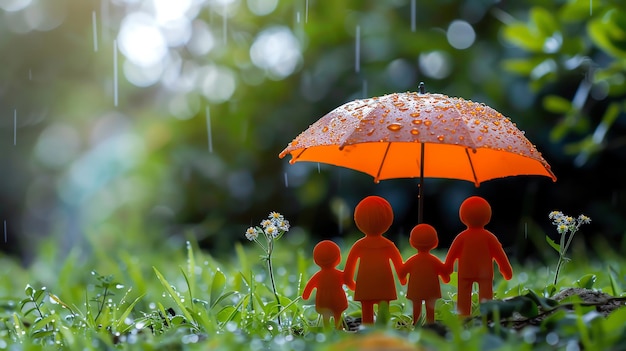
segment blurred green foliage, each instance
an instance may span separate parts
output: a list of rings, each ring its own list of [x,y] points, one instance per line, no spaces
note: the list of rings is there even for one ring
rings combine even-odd
[[[546,214],[554,209],[586,214],[595,219],[584,238],[604,237],[619,244],[626,227],[624,201],[626,195],[624,139],[625,118],[625,6],[618,1],[493,2],[480,0],[414,1],[296,1],[226,0],[182,1],[187,11],[176,20],[155,25],[168,45],[156,64],[142,70],[132,58],[121,34],[133,14],[157,19],[162,2],[145,0],[55,1],[54,7],[44,1],[0,1],[0,134],[0,220],[6,221],[7,246],[29,261],[41,236],[55,235],[61,248],[95,245],[110,248],[138,245],[153,247],[182,240],[189,234],[218,255],[230,255],[233,241],[242,240],[245,228],[274,209],[284,214],[301,232],[314,238],[343,237],[354,232],[350,211],[362,197],[375,193],[389,198],[397,217],[390,237],[402,240],[416,222],[417,190],[415,180],[394,180],[375,184],[365,175],[324,165],[290,165],[276,156],[287,143],[317,119],[348,100],[398,91],[415,90],[419,81],[426,81],[427,90],[484,102],[512,118],[544,154],[559,179],[557,183],[528,177],[494,180],[477,189],[471,184],[442,180],[426,180],[425,220],[438,227],[443,247],[461,230],[457,208],[466,196],[483,195],[494,206],[493,231],[522,257],[529,254],[551,228]],[[281,33],[267,44],[259,60],[252,48],[268,34]],[[142,32],[145,53],[159,50],[152,37]],[[172,38],[189,27],[189,38],[173,44]],[[472,29],[459,33],[451,30],[453,22]]]

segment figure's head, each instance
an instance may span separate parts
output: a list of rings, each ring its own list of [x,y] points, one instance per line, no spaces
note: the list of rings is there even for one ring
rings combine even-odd
[[[384,198],[376,196],[368,196],[361,201],[356,207],[354,213],[354,219],[357,226],[365,235],[381,235],[389,229],[393,221],[393,211],[390,204]]]
[[[317,265],[321,267],[335,267],[339,264],[341,260],[341,256],[340,249],[338,245],[332,241],[328,240],[320,241],[314,248],[313,253],[314,260]]]
[[[492,213],[491,208],[489,204],[486,200],[481,197],[477,196],[473,196],[466,199],[461,205],[459,212],[460,218],[463,223],[468,227],[484,227],[490,220]]]
[[[438,239],[437,234],[435,228],[430,225],[422,223],[415,226],[412,230],[410,234],[410,245],[419,251],[428,251],[437,247],[438,243]]]

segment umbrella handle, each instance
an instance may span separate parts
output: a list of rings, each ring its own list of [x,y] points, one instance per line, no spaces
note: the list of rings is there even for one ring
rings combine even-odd
[[[418,185],[418,224],[423,223],[423,195],[424,175],[424,171],[425,145],[422,141],[421,145],[420,160],[420,182]],[[420,86],[421,87],[423,86],[423,82]]]

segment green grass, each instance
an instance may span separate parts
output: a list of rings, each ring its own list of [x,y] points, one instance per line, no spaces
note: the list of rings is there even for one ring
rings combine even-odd
[[[304,301],[299,297],[307,280],[317,269],[310,256],[312,243],[283,240],[277,243],[274,257],[277,289],[280,297],[280,310],[269,283],[266,268],[254,243],[236,244],[230,254],[217,259],[199,249],[194,242],[175,241],[156,250],[155,244],[139,245],[111,251],[105,246],[93,244],[88,253],[77,249],[62,257],[51,240],[43,245],[37,260],[27,270],[8,257],[0,257],[0,349],[142,350],[197,349],[219,349],[326,350],[360,348],[379,345],[400,349],[467,350],[495,350],[626,349],[626,308],[617,309],[606,317],[597,312],[597,306],[573,297],[560,301],[552,300],[553,294],[565,288],[576,287],[592,289],[618,297],[624,295],[626,271],[623,257],[608,252],[602,261],[576,258],[564,266],[557,286],[551,284],[554,265],[544,266],[537,263],[514,264],[514,278],[506,282],[497,275],[494,282],[495,302],[475,306],[474,319],[460,320],[454,312],[455,280],[441,286],[444,297],[437,304],[439,328],[412,326],[410,301],[401,296],[390,305],[390,314],[385,322],[354,332],[337,331],[322,326],[311,300]],[[357,317],[360,313],[358,304],[351,301],[345,316]],[[520,329],[511,321],[514,317],[529,324]],[[407,288],[399,286],[398,291],[402,292]],[[407,250],[402,257],[411,256]],[[277,321],[280,312],[281,326]]]

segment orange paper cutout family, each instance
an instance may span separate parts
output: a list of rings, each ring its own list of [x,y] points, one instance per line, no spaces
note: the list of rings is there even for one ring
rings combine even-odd
[[[491,218],[491,207],[485,199],[475,196],[468,198],[461,204],[459,212],[461,222],[468,227],[452,241],[444,263],[429,252],[438,246],[437,231],[429,224],[417,224],[410,233],[410,245],[418,251],[404,263],[398,249],[393,242],[382,236],[392,224],[393,212],[389,203],[380,196],[368,196],[355,207],[354,219],[358,228],[365,236],[355,242],[349,252],[343,272],[336,268],[341,260],[340,246],[329,240],[320,241],[313,250],[314,261],[321,269],[310,278],[303,291],[303,299],[309,299],[313,290],[317,288],[315,300],[316,311],[322,316],[325,326],[334,318],[336,328],[342,327],[342,313],[349,307],[343,285],[354,291],[354,299],[362,304],[362,324],[374,324],[374,305],[388,304],[397,298],[395,282],[391,264],[394,268],[402,285],[408,284],[406,297],[413,303],[413,324],[420,320],[423,302],[426,308],[426,323],[435,323],[435,301],[441,297],[439,276],[444,283],[448,283],[456,261],[458,276],[457,310],[460,316],[470,316],[472,285],[477,282],[480,301],[493,299],[494,260],[498,265],[500,273],[507,280],[512,279],[512,268],[501,244],[494,234],[484,228]]]

